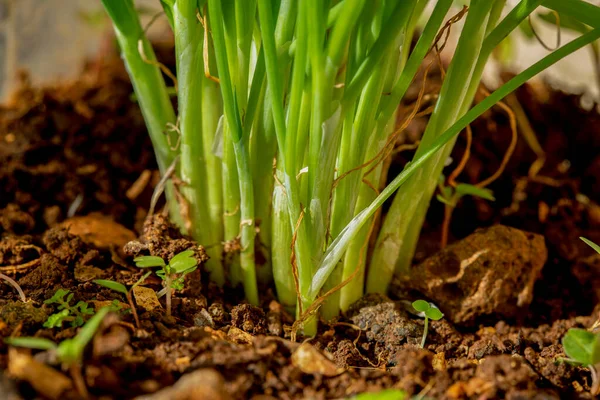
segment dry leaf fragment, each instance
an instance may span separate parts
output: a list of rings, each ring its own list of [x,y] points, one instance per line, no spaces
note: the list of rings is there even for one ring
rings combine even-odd
[[[149,288],[142,286],[137,286],[133,288],[133,292],[136,303],[138,306],[143,308],[147,311],[151,311],[156,308],[160,308],[161,305],[158,299],[155,291]]]

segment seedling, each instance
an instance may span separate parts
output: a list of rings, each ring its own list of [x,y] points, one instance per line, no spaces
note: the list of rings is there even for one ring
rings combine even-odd
[[[58,312],[49,316],[47,321],[42,325],[47,328],[51,328],[62,327],[64,321],[70,322],[72,327],[78,327],[83,325],[87,316],[94,314],[94,310],[90,308],[86,302],[82,301],[77,302],[74,306],[70,304],[75,294],[66,289],[58,289],[52,297],[44,302],[46,304],[58,304]]]
[[[81,328],[76,336],[70,339],[65,339],[59,345],[49,339],[32,337],[18,337],[8,338],[3,341],[11,346],[49,351],[55,354],[58,361],[64,368],[69,370],[72,376],[78,391],[82,397],[87,398],[87,390],[81,374],[80,367],[82,361],[85,348],[93,337],[107,313],[111,311],[109,307],[103,307]]]
[[[155,256],[145,256],[137,257],[134,261],[139,268],[149,268],[158,267],[161,269],[155,272],[163,281],[164,289],[157,294],[160,297],[166,293],[167,316],[171,316],[171,308],[172,290],[182,290],[184,286],[184,276],[196,270],[198,261],[194,256],[194,251],[188,250],[175,255],[167,265],[162,258]]]
[[[592,384],[591,391],[592,395],[597,395],[600,391],[600,380],[599,382],[597,367],[600,363],[600,334],[595,334],[587,330],[571,328],[563,338],[562,342],[565,354],[569,357],[563,360],[576,365],[586,366],[590,371],[592,378]]]
[[[424,300],[417,300],[412,303],[413,308],[417,311],[419,316],[425,318],[424,328],[423,333],[421,344],[421,348],[424,348],[428,331],[429,319],[436,321],[441,319],[444,315],[435,305]]]
[[[130,306],[131,311],[134,317],[135,322],[138,329],[140,328],[140,323],[139,319],[131,293],[135,287],[143,283],[146,278],[153,272],[151,271],[146,273],[135,283],[129,289],[124,285],[120,283],[114,281],[101,279],[97,280],[94,280],[94,283],[125,295],[128,302]]]

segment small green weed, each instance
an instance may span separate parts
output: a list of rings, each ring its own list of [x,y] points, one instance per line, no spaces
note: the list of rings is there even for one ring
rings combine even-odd
[[[444,316],[437,306],[424,300],[417,300],[412,303],[413,308],[418,312],[420,316],[425,318],[424,330],[421,345],[423,349],[425,344],[428,331],[429,319],[436,321],[441,319]]]
[[[137,286],[143,283],[148,276],[153,272],[149,271],[142,276],[139,280],[128,289],[126,286],[118,282],[113,281],[104,279],[94,280],[94,283],[112,290],[125,295],[126,298],[130,306],[130,310],[121,310],[122,308],[119,302],[116,300],[113,301],[113,306],[118,307],[119,314],[124,314],[130,311],[133,315],[136,325],[139,330],[140,324],[139,320],[133,299],[131,295],[132,290]]]
[[[182,290],[184,286],[184,276],[196,270],[198,262],[194,256],[194,251],[188,250],[179,253],[172,258],[168,264],[161,258],[156,256],[145,256],[137,257],[134,261],[139,268],[151,268],[158,267],[160,268],[156,273],[163,281],[165,288],[158,293],[159,298],[166,293],[167,316],[171,316],[171,304],[172,290]]]
[[[73,305],[70,304],[73,298],[74,294],[67,289],[58,289],[52,297],[44,302],[46,304],[58,304],[58,312],[49,316],[47,321],[42,325],[47,328],[51,328],[62,327],[63,322],[70,322],[71,327],[78,327],[84,325],[86,317],[94,314],[94,310],[90,308],[86,302],[80,301]]]

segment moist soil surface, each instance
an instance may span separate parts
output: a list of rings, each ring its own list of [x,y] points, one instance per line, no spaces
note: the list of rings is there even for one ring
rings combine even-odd
[[[151,194],[159,178],[148,138],[126,74],[118,59],[90,65],[76,82],[39,89],[24,83],[10,104],[0,109],[0,272],[17,280],[28,300],[24,304],[11,286],[0,283],[0,336],[36,336],[59,341],[73,337],[78,330],[66,322],[61,329],[42,327],[48,316],[57,311],[55,304],[43,304],[60,288],[73,292],[73,304],[82,300],[95,308],[118,300],[121,310],[109,316],[85,353],[80,374],[92,398],[105,399],[151,398],[170,399],[257,399],[342,398],[363,392],[394,388],[420,398],[469,399],[590,399],[591,376],[589,370],[559,362],[564,353],[560,341],[569,328],[590,328],[599,315],[600,259],[577,238],[582,235],[600,244],[600,148],[600,114],[580,108],[580,97],[552,90],[544,83],[522,87],[516,95],[546,156],[541,169],[532,174],[530,166],[540,159],[522,135],[503,174],[491,186],[496,202],[465,197],[455,210],[449,230],[450,244],[467,236],[479,228],[501,224],[542,235],[549,255],[533,290],[533,302],[514,318],[506,319],[490,313],[458,326],[445,319],[431,322],[424,350],[419,347],[424,321],[408,312],[402,298],[392,289],[391,298],[371,295],[362,299],[335,322],[322,322],[316,338],[291,340],[293,319],[276,301],[272,290],[264,287],[261,308],[245,304],[240,288],[216,288],[201,269],[186,278],[186,288],[173,296],[173,317],[165,316],[164,301],[136,292],[138,327],[123,295],[92,283],[93,279],[110,279],[131,285],[142,275],[131,260],[135,255],[152,253],[167,258],[196,244],[184,237],[160,214],[147,218]],[[7,398],[79,398],[68,371],[63,371],[43,352],[11,349],[0,341],[0,393]],[[511,139],[510,121],[501,109],[493,109],[473,124],[473,146],[461,182],[476,183],[497,171]],[[439,251],[444,205],[433,200],[414,263],[419,263]],[[414,120],[400,142],[411,143],[421,135],[425,119]],[[393,176],[413,155],[409,150],[394,158],[390,171]],[[452,158],[461,159],[466,141],[460,136]],[[159,291],[161,281],[150,276],[143,285]]]

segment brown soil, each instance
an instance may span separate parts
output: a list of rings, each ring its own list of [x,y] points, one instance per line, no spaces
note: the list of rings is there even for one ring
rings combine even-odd
[[[454,326],[446,320],[432,322],[425,350],[418,347],[424,322],[408,313],[402,301],[367,295],[336,323],[321,324],[319,335],[305,344],[290,342],[291,319],[267,289],[262,309],[244,304],[239,289],[218,289],[197,272],[186,281],[186,289],[173,298],[173,317],[168,319],[160,308],[137,306],[142,329],[135,328],[131,314],[107,319],[86,355],[81,373],[93,399],[125,399],[158,392],[158,399],[247,399],[341,398],[357,393],[394,387],[432,398],[459,399],[529,399],[590,398],[590,372],[556,361],[563,353],[560,339],[570,327],[590,327],[597,312],[600,263],[577,237],[584,236],[600,243],[600,174],[600,114],[579,109],[579,98],[552,91],[545,86],[526,86],[517,94],[548,157],[539,175],[559,181],[558,187],[525,179],[536,156],[521,138],[505,173],[492,186],[497,202],[466,198],[455,211],[450,230],[452,239],[464,238],[476,229],[500,223],[543,235],[549,254],[528,310],[509,320],[488,315],[469,327]],[[166,257],[195,245],[158,216],[142,225],[157,174],[149,141],[137,105],[130,100],[131,87],[119,61],[106,61],[102,68],[91,65],[78,82],[39,90],[24,84],[12,103],[0,111],[0,271],[16,278],[30,302],[21,303],[12,287],[0,283],[0,336],[16,334],[63,340],[76,334],[75,328],[47,329],[41,325],[56,308],[43,304],[59,287],[73,291],[75,300],[101,305],[116,299],[125,304],[125,297],[91,283],[92,278],[108,278],[132,285],[141,274],[132,267],[131,255],[153,253]],[[474,124],[474,148],[462,180],[474,183],[496,171],[510,139],[508,120],[501,111],[492,110]],[[33,368],[20,379],[7,379],[19,374],[5,344],[0,341],[0,392],[11,398],[52,397],[60,380],[36,380],[32,371],[44,365],[21,355]],[[434,201],[415,261],[419,262],[438,251],[443,206]],[[68,379],[60,399],[78,398]],[[392,174],[411,156],[405,153],[393,163]],[[459,160],[465,145],[461,137],[452,157]],[[158,290],[160,281],[150,278],[146,285]],[[121,248],[132,235],[142,239]],[[66,221],[70,213],[87,219]],[[418,132],[421,121],[414,121],[411,131]]]

